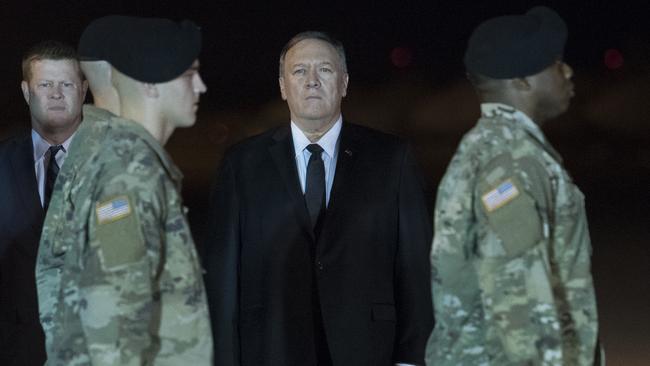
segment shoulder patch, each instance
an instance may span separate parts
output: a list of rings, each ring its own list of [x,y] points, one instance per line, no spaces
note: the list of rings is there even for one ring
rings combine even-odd
[[[489,213],[501,207],[506,204],[519,195],[519,191],[513,183],[511,179],[507,179],[499,184],[497,187],[483,195],[482,200],[484,206]]]
[[[119,220],[130,215],[132,211],[131,205],[127,196],[119,196],[103,202],[97,203],[96,208],[96,215],[98,224],[101,225]]]

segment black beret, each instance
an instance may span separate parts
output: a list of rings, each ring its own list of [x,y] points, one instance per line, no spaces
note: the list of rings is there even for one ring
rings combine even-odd
[[[173,80],[187,70],[198,57],[201,49],[201,32],[197,25],[190,21],[175,22],[167,19],[157,18],[147,18],[112,15],[95,20],[86,29],[80,39],[78,50],[81,60],[105,60],[118,70],[131,78],[144,82],[159,83]]]
[[[89,61],[106,60],[110,49],[111,40],[120,35],[116,30],[121,29],[121,24],[126,24],[131,17],[115,15],[111,15],[93,20],[84,30],[80,38],[77,51],[81,61]]]
[[[562,18],[550,8],[539,6],[531,9],[524,15],[516,15],[502,16],[490,19],[479,25],[473,32],[469,40],[464,59],[465,66],[468,72],[485,76],[496,79],[506,79],[533,75],[543,70],[562,57],[567,36],[567,27]]]

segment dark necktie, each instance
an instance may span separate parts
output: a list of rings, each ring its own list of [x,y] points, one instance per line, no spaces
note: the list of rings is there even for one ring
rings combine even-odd
[[[49,148],[45,155],[45,159],[46,177],[44,189],[44,209],[47,210],[56,178],[59,172],[60,168],[56,160],[56,156],[59,151],[64,148],[60,145],[56,145]]]
[[[326,194],[325,187],[325,172],[323,160],[321,158],[321,154],[324,150],[317,144],[311,144],[307,146],[307,150],[311,153],[307,168],[305,194],[306,205],[311,219],[312,226],[316,232],[317,225],[325,209]]]
[[[323,161],[321,155],[323,151],[322,147],[317,144],[309,144],[306,149],[311,153],[307,168],[305,195],[305,200],[310,216],[315,236],[319,236],[326,205],[325,171]],[[314,328],[314,338],[318,366],[331,366],[332,364],[329,348],[323,326],[323,322],[319,297],[318,292],[318,281],[316,277],[316,270],[313,272],[312,305]],[[312,264],[315,259],[315,248],[311,247],[310,253],[312,258]]]

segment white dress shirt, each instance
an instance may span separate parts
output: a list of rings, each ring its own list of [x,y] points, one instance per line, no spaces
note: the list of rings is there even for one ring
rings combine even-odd
[[[37,182],[39,196],[42,207],[44,203],[44,191],[46,178],[45,163],[45,155],[51,145],[39,135],[36,131],[32,129],[31,134],[33,146],[34,158],[34,165]],[[70,137],[61,144],[63,148],[56,155],[55,159],[59,167],[61,168],[67,155],[68,148],[72,139],[75,135],[74,132]]]
[[[342,118],[340,115],[338,119],[335,123],[316,143],[324,150],[321,156],[324,163],[326,186],[326,204],[329,204],[330,195],[335,173],[338,154],[338,144],[342,123]],[[311,143],[302,130],[292,121],[291,124],[291,129],[295,154],[296,164],[303,194],[305,193],[306,178],[308,162],[311,154],[306,148]]]

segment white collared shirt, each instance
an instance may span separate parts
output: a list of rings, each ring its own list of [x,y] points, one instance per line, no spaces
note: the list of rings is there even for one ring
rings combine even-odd
[[[338,119],[335,123],[317,142],[324,150],[321,156],[324,163],[326,186],[326,203],[329,204],[330,195],[335,173],[338,154],[338,144],[340,133],[342,126],[342,115]],[[305,148],[311,143],[302,130],[292,121],[291,124],[291,129],[295,154],[296,164],[303,194],[305,191],[307,167],[311,153]]]
[[[42,207],[44,203],[44,192],[46,176],[45,165],[45,155],[51,145],[39,135],[36,131],[32,129],[31,134],[33,146],[34,157],[34,165],[37,182],[39,196]],[[55,160],[60,168],[63,164],[67,155],[68,148],[75,134],[74,133],[60,145],[64,148],[56,154]]]

